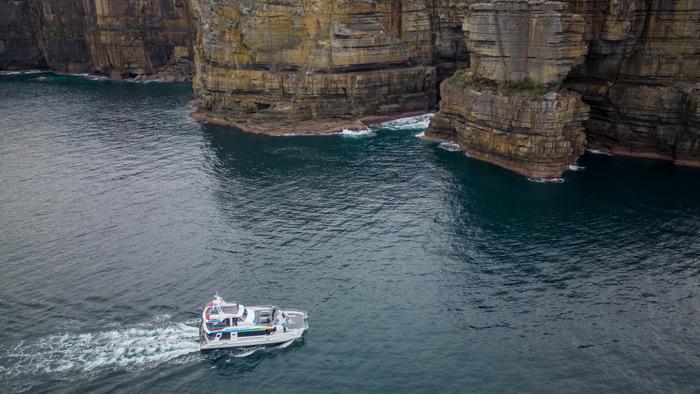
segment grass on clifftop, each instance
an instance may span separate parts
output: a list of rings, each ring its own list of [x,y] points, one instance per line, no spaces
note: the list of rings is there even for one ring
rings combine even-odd
[[[548,90],[546,85],[537,83],[529,79],[518,81],[511,81],[509,80],[498,82],[474,75],[468,68],[463,70],[458,70],[450,79],[450,81],[465,88],[480,92],[486,91],[497,92],[504,95],[523,95],[533,100],[540,99],[546,94]]]

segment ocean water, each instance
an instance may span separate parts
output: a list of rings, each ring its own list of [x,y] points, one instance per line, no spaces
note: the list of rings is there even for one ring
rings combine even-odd
[[[127,392],[480,392],[698,392],[700,381],[700,170],[654,161],[589,154],[557,184],[539,183],[469,158],[446,145],[420,139],[429,117],[405,119],[360,132],[318,137],[267,137],[194,122],[187,117],[192,93],[188,84],[139,84],[41,73],[0,77],[0,391]],[[199,353],[192,313],[215,293],[246,303],[272,303],[309,311],[310,330],[291,346]]]

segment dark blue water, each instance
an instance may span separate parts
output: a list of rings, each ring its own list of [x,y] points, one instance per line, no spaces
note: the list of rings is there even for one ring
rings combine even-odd
[[[196,123],[187,118],[190,85],[116,83],[47,74],[0,76],[0,391],[313,392],[697,392],[700,380],[700,171],[655,161],[588,155],[580,159],[585,171],[566,173],[562,184],[539,184],[416,137],[426,119],[410,120],[357,136],[267,137]],[[288,347],[200,354],[195,340],[198,330],[185,324],[216,290],[226,298],[252,303],[272,303],[309,310],[311,328],[302,340]]]

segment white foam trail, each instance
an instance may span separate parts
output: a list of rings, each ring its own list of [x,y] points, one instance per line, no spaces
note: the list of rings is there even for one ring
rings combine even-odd
[[[415,137],[420,138],[424,138],[426,133],[427,132],[423,131],[421,132],[416,134]]]
[[[21,75],[34,74],[38,74],[47,72],[48,71],[36,70],[24,70],[20,71],[0,71],[0,76],[6,76]]]
[[[439,145],[439,147],[448,151],[454,152],[460,150],[460,148],[458,144],[453,142],[441,142]]]
[[[389,121],[376,125],[376,128],[379,128],[395,130],[403,130],[426,129],[428,128],[431,117],[435,114],[429,113],[427,114],[397,119]]]
[[[366,128],[365,129],[355,130],[343,129],[340,135],[346,137],[356,138],[361,137],[367,137],[375,135],[374,131],[372,129]]]
[[[291,340],[289,341],[281,344],[281,345],[275,347],[278,349],[283,349],[289,347],[294,341],[295,340]]]
[[[88,79],[94,81],[98,81],[109,80],[109,78],[105,76],[98,75],[86,73],[72,73],[66,75],[82,78]]]
[[[8,366],[0,372],[0,374],[8,376],[29,375],[39,373],[59,374],[73,372],[88,373],[97,369],[110,368],[132,369],[137,367],[156,366],[187,354],[199,351],[199,345],[197,341],[198,329],[181,323],[166,326],[156,327],[152,324],[128,328],[92,333],[73,333],[33,338],[30,333],[28,339],[4,351],[0,358],[1,363]]]
[[[527,180],[531,182],[538,183],[563,183],[565,179],[561,178],[532,178],[528,177]]]
[[[586,167],[577,165],[569,165],[569,170],[574,171],[581,171],[585,170]]]
[[[613,154],[608,152],[603,151],[594,149],[587,149],[587,153],[588,152],[592,154],[602,155],[609,156],[613,156]]]
[[[260,351],[284,349],[290,346],[296,340],[292,340],[288,341],[281,344],[269,347],[265,346],[261,346],[249,348],[242,349],[241,353],[234,354],[233,357],[242,358],[250,356]]]
[[[245,349],[245,350],[238,354],[235,354],[234,357],[238,358],[242,358],[247,357],[261,350],[266,349],[264,348],[266,347],[262,346],[261,347],[257,347]]]

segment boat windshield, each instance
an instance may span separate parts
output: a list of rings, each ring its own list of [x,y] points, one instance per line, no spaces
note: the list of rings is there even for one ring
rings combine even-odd
[[[235,304],[237,305],[223,306],[221,308],[225,314],[237,314],[239,310],[239,305]]]

